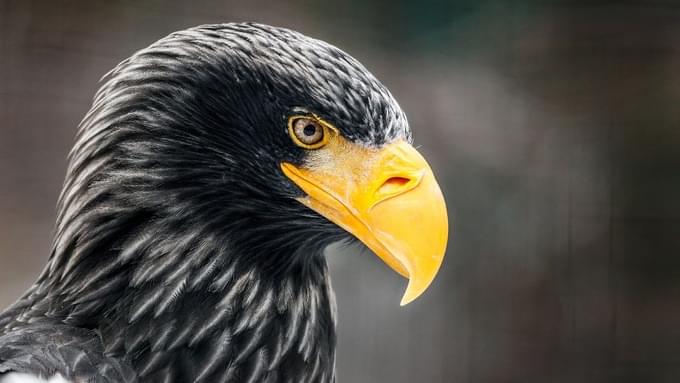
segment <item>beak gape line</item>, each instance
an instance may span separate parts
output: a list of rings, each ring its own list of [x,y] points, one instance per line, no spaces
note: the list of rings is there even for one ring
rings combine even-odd
[[[394,270],[410,280],[400,304],[408,304],[424,292],[437,274],[445,253],[448,235],[448,219],[444,198],[429,165],[416,149],[404,141],[398,141],[377,149],[366,148],[349,142],[337,134],[322,148],[310,152],[307,161],[299,167],[290,163],[281,163],[282,172],[306,193],[299,201],[344,229],[361,241]]]

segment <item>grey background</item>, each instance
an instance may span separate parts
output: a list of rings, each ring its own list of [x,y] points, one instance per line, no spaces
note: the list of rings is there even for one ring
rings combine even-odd
[[[56,201],[77,124],[88,109],[99,78],[123,58],[172,31],[204,23],[249,20],[289,27],[335,44],[359,59],[391,89],[408,115],[417,143],[437,173],[448,203],[452,229],[447,256],[438,278],[424,296],[402,309],[398,304],[406,282],[366,251],[355,248],[328,251],[339,305],[339,351],[337,360],[340,382],[678,382],[680,373],[680,7],[672,1],[617,2],[425,1],[334,2],[255,0],[235,3],[224,1],[52,1],[0,0],[0,306],[9,305],[32,283],[48,257]]]

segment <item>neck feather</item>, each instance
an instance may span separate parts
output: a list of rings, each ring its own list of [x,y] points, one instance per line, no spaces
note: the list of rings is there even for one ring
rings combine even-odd
[[[251,260],[269,258],[293,259],[290,254],[259,254],[231,244],[228,235],[216,235],[200,229],[168,231],[169,222],[157,223],[138,218],[127,223],[146,221],[146,227],[138,227],[127,233],[110,229],[110,235],[119,239],[100,238],[97,247],[80,237],[78,251],[88,250],[88,255],[71,264],[66,256],[54,257],[29,295],[43,310],[32,315],[44,315],[70,325],[92,329],[100,334],[105,355],[126,360],[141,379],[154,381],[231,381],[245,381],[246,376],[255,381],[293,377],[295,381],[333,381],[335,333],[335,303],[328,276],[326,262],[320,250],[305,255],[305,261],[293,263],[285,268]]]

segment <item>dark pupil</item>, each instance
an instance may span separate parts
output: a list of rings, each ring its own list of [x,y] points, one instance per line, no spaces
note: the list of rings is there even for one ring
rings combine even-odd
[[[314,125],[310,124],[306,126],[305,126],[303,130],[303,133],[307,136],[312,136],[314,135],[316,131],[316,127]]]

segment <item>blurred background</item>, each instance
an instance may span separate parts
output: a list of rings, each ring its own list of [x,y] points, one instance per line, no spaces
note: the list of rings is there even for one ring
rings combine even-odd
[[[435,169],[447,200],[452,228],[447,256],[437,279],[424,296],[404,308],[398,306],[406,281],[360,248],[335,248],[328,251],[339,307],[338,382],[680,382],[680,1],[567,2],[406,0],[368,2],[353,0],[324,3],[310,0],[188,1],[58,1],[0,0],[0,307],[8,306],[30,285],[48,259],[56,203],[77,124],[89,107],[100,77],[125,57],[171,32],[198,24],[248,20],[288,27],[339,46],[360,60],[389,87],[408,115],[417,144]]]

